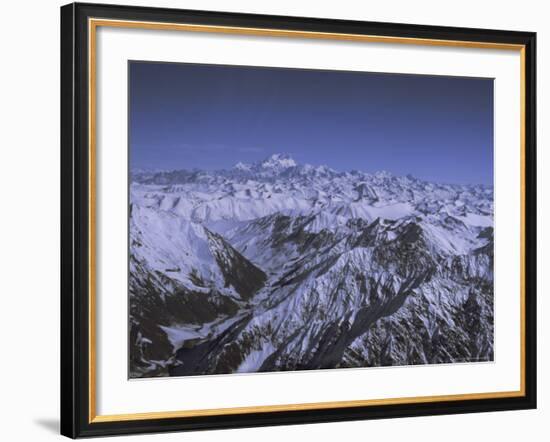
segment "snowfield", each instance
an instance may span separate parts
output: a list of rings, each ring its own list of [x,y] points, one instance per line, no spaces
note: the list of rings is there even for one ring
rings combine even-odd
[[[383,172],[372,174],[357,171],[339,172],[325,166],[299,165],[289,156],[278,154],[256,164],[237,163],[233,169],[216,171],[181,170],[157,172],[136,171],[131,174],[130,197],[130,375],[134,377],[165,376],[369,366],[489,361],[493,359],[493,190],[490,186],[437,184]]]

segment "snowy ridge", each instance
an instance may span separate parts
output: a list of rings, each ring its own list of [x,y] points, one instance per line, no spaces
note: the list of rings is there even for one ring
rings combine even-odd
[[[339,172],[325,166],[300,165],[288,155],[276,154],[256,164],[237,163],[232,169],[215,171],[133,171],[130,190],[131,208],[130,218],[131,375],[136,377],[344,367],[479,361],[493,359],[493,188],[488,186],[439,184],[387,173]]]

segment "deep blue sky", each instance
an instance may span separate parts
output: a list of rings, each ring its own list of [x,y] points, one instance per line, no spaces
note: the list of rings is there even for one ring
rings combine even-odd
[[[493,79],[487,79],[288,69],[166,63],[130,62],[129,71],[130,149],[131,167],[152,169],[229,168],[238,161],[249,162],[259,161],[274,153],[288,153],[299,163],[324,164],[338,170],[388,171],[400,175],[411,173],[416,177],[440,182],[493,184]]]

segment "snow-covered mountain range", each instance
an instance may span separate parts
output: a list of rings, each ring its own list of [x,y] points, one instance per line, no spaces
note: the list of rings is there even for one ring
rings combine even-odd
[[[325,166],[300,165],[287,155],[276,154],[256,164],[237,163],[232,169],[215,171],[185,170],[151,172],[132,171],[130,193],[130,377],[167,376],[326,368],[484,361],[493,360],[493,190],[490,186],[437,184],[383,172],[370,174],[358,171],[340,172]]]

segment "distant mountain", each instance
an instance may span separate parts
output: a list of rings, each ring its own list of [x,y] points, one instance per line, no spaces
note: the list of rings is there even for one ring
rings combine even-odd
[[[325,166],[300,165],[288,155],[277,154],[252,165],[239,162],[231,170],[132,171],[130,194],[130,282],[131,377],[348,367],[484,361],[493,360],[493,190],[491,186],[438,184],[382,172],[371,174],[359,171],[339,172]]]

